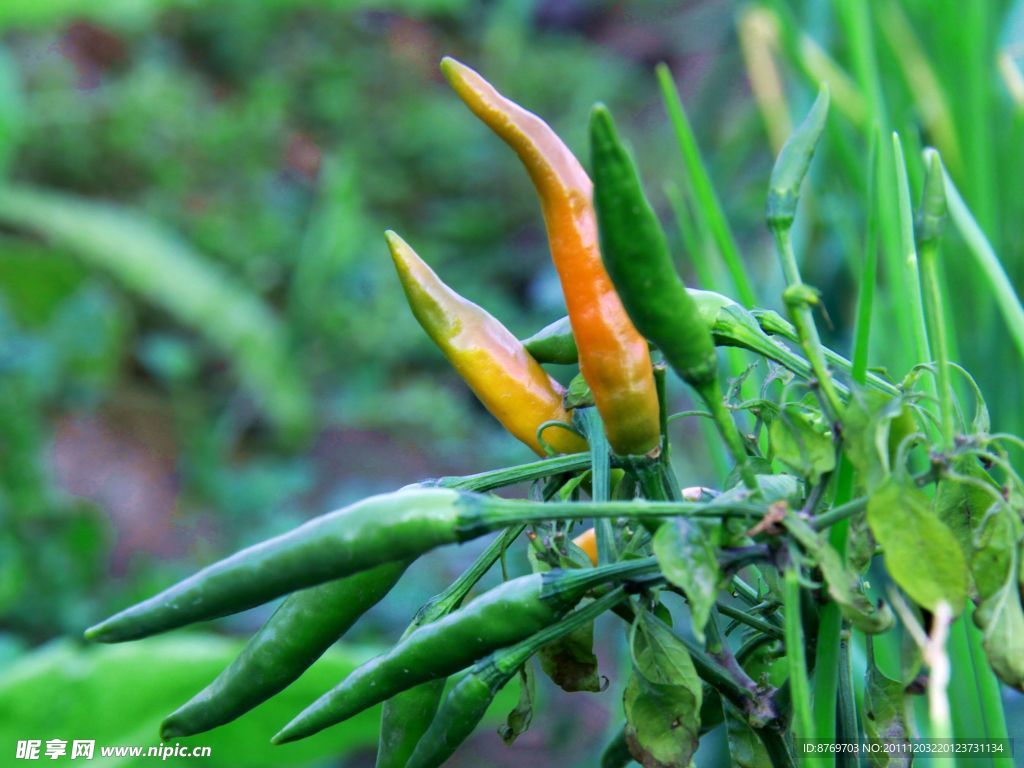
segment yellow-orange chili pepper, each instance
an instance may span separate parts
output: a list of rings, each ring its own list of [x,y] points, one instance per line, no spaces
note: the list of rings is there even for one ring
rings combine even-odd
[[[577,536],[573,539],[573,543],[584,552],[595,566],[598,564],[598,556],[596,530],[592,527]]]
[[[592,198],[592,183],[577,159],[546,123],[502,95],[475,71],[448,57],[440,65],[453,88],[470,109],[517,153],[529,173],[540,198],[554,264],[559,275],[574,336],[579,348],[580,369],[592,392],[612,448],[620,455],[641,455],[658,451],[660,436],[658,402],[648,346],[630,321],[603,265],[599,251],[597,227]]]
[[[487,311],[456,293],[394,232],[388,231],[386,237],[396,269],[414,316],[482,403],[509,432],[542,456],[546,454],[537,437],[537,429],[546,421],[571,422],[571,416],[563,404],[564,388],[544,371],[515,336]],[[586,441],[567,429],[551,425],[542,432],[543,441],[556,451],[570,453],[588,450]]]

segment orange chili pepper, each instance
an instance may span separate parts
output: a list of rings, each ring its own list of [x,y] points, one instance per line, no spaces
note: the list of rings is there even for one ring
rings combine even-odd
[[[472,69],[448,57],[440,65],[453,88],[470,109],[517,153],[529,173],[540,198],[553,260],[561,281],[573,334],[579,348],[580,369],[590,388],[613,450],[620,455],[656,454],[660,440],[658,402],[648,346],[632,324],[601,261],[591,182],[578,160],[544,121],[506,98]]]
[[[571,422],[571,416],[563,404],[564,388],[544,371],[515,336],[487,311],[456,293],[394,232],[388,231],[386,237],[396,269],[414,316],[482,403],[509,432],[542,456],[546,454],[537,437],[537,430],[545,421]],[[587,451],[587,442],[569,430],[553,426],[544,430],[542,438],[554,450],[565,453]]]
[[[598,556],[596,531],[593,527],[576,536],[572,542],[578,547],[584,551],[592,562],[595,567],[598,563]]]

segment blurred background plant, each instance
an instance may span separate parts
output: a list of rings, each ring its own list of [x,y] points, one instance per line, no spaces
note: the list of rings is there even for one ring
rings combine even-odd
[[[395,227],[457,288],[524,336],[564,313],[533,192],[517,161],[449,93],[436,66],[443,53],[457,55],[548,121],[584,159],[586,115],[597,99],[610,104],[635,142],[640,164],[675,237],[691,284],[743,297],[751,285],[758,305],[777,308],[783,284],[763,221],[765,183],[777,150],[824,80],[836,106],[798,232],[805,280],[822,289],[830,323],[825,343],[848,350],[870,209],[877,211],[880,274],[871,359],[901,377],[914,345],[914,329],[900,324],[904,274],[889,131],[899,130],[915,196],[921,184],[920,148],[935,145],[1006,272],[1003,291],[1022,277],[1024,166],[1024,3],[941,0],[694,2],[393,0],[352,2],[133,0],[6,0],[0,9],[0,663],[8,666],[0,691],[0,732],[14,740],[32,723],[54,719],[55,698],[88,669],[114,691],[139,686],[140,650],[78,651],[72,641],[86,624],[219,556],[356,498],[434,475],[471,472],[528,459],[528,453],[488,417],[420,331],[407,308],[380,233]],[[1000,295],[977,233],[947,236],[943,249],[955,358],[975,374],[987,396],[997,431],[1024,429],[1018,404],[1024,325]],[[479,765],[543,764],[592,765],[608,718],[599,701],[525,735],[514,753],[491,745],[467,754]],[[460,551],[422,563],[350,636],[360,644],[392,641],[421,601],[447,582],[469,555]],[[162,640],[148,681],[153,717],[176,706],[197,683],[180,679],[180,658],[227,659],[221,636],[182,633],[179,647]],[[338,765],[368,765],[375,735],[372,717],[287,759]],[[704,160],[681,151],[652,69],[663,60],[675,77]],[[695,451],[675,458],[687,486],[711,480],[717,458]],[[311,672],[310,690],[326,688],[359,650],[349,643]],[[868,200],[865,156],[875,125],[884,137],[877,199]],[[255,746],[243,760],[225,747],[211,765],[279,764],[281,753]],[[156,730],[140,717],[110,740],[155,744]],[[229,636],[257,627],[264,614],[220,621],[216,633]],[[61,713],[77,729],[97,708]],[[39,720],[13,717],[39,696]],[[611,669],[620,650],[611,637],[604,643]],[[741,257],[747,285],[728,265]]]

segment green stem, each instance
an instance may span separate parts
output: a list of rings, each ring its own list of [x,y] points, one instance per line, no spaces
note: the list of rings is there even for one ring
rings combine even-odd
[[[659,418],[661,434],[661,451],[659,459],[663,483],[669,501],[681,501],[681,490],[671,464],[671,444],[668,434],[669,414],[666,388],[667,378],[667,368],[662,362],[654,366],[654,375],[659,405]]]
[[[605,502],[609,500],[610,492],[610,451],[600,415],[594,407],[578,409],[584,424],[584,430],[591,449],[591,497],[596,502]],[[617,559],[614,536],[613,520],[603,518],[595,521],[595,528],[597,541],[598,563],[602,565],[613,562]]]
[[[781,731],[773,726],[754,730],[760,738],[767,752],[773,768],[795,768],[796,764],[787,739]]]
[[[466,528],[481,526],[487,531],[520,523],[535,523],[548,521],[626,517],[639,520],[650,520],[683,515],[699,518],[720,519],[724,517],[756,517],[765,515],[766,506],[739,501],[722,504],[694,502],[651,501],[644,499],[625,501],[591,502],[538,502],[527,500],[483,496],[474,498],[467,505],[464,522]],[[652,486],[652,493],[664,494],[660,476],[654,472],[648,481]]]
[[[810,306],[804,299],[796,298],[789,306],[792,320],[796,328],[803,351],[814,373],[823,396],[823,404],[831,421],[835,421],[842,410],[842,404],[826,363],[821,343]],[[774,227],[774,233],[776,248],[781,260],[788,291],[804,287],[793,250],[791,236],[787,227]]]
[[[757,491],[759,487],[757,483],[756,475],[749,460],[745,444],[731,412],[726,408],[720,383],[716,377],[698,389],[698,393],[704,401],[733,459],[736,463],[745,486],[752,491]]]
[[[893,133],[892,139],[900,232],[900,241],[906,294],[909,298],[909,314],[913,331],[914,351],[918,363],[933,359],[929,354],[929,337],[930,327],[926,324],[919,273],[919,256],[915,239],[913,209],[904,156],[898,134]]]
[[[814,726],[810,704],[810,690],[807,671],[805,642],[802,622],[799,572],[798,567],[791,563],[784,571],[783,585],[783,597],[785,621],[785,644],[789,670],[789,678],[793,711],[793,728],[795,739],[814,739]],[[827,764],[816,756],[805,759],[808,764],[815,766]]]
[[[866,509],[868,501],[868,497],[861,497],[837,506],[815,517],[811,522],[812,527],[819,531],[829,528]]]
[[[591,623],[602,614],[616,606],[627,596],[624,587],[617,587],[587,605],[571,613],[559,622],[545,628],[523,641],[494,653],[494,660],[497,667],[511,675],[531,657],[544,646],[569,634],[579,628]]]
[[[540,460],[522,465],[489,471],[467,476],[454,476],[444,477],[422,483],[425,486],[432,486],[479,492],[484,492],[522,482],[526,482],[564,473],[586,469],[590,467],[591,459],[590,453],[579,453]]]
[[[921,263],[929,341],[932,351],[931,359],[936,360],[942,435],[942,449],[947,451],[953,448],[955,430],[952,383],[950,373],[945,321],[938,272],[936,243],[921,246]]]
[[[717,610],[723,615],[733,619],[772,637],[779,639],[784,639],[784,633],[777,626],[766,621],[758,617],[745,612],[722,602],[717,602]]]
[[[838,695],[838,732],[837,741],[844,743],[856,743],[859,738],[859,733],[855,695],[852,677],[852,671],[850,655],[850,641],[849,630],[842,634],[839,644],[840,649],[838,671],[839,684]],[[859,761],[852,753],[842,753],[837,763],[839,768],[857,768]]]
[[[986,727],[986,738],[1004,741],[1009,738],[999,682],[991,668],[983,648],[981,634],[975,625],[973,619],[973,605],[969,600],[961,620],[964,628],[970,653],[981,706],[982,718]],[[995,768],[1013,768],[1013,759],[1009,756],[992,756],[992,763]]]
[[[507,548],[525,529],[525,524],[519,524],[504,531],[500,536],[496,537],[466,570],[446,588],[421,606],[411,625],[418,626],[435,621],[453,611],[460,605],[467,594],[501,557]]]
[[[820,740],[824,743],[834,742],[836,735],[836,711],[839,680],[840,647],[839,638],[842,627],[842,617],[837,604],[833,601],[823,605],[819,615],[818,641],[816,649],[813,681],[814,685],[814,694],[812,703],[813,725],[813,738]]]

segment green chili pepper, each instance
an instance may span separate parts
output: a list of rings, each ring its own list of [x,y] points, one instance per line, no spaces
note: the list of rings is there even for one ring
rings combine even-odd
[[[446,679],[442,677],[413,687],[385,701],[382,710],[376,768],[404,768],[420,739],[432,722],[444,692]],[[402,636],[402,641],[420,627],[438,621],[458,608],[470,590],[502,555],[507,547],[526,527],[520,525],[507,530],[493,541],[468,569],[441,593],[433,597],[422,606]]]
[[[566,636],[580,627],[590,624],[594,619],[620,602],[625,596],[624,590],[620,587],[575,612],[557,624],[550,626],[516,645],[496,651],[480,661],[458,682],[445,699],[443,706],[418,744],[405,768],[436,768],[444,763],[477,726],[496,695],[528,660],[545,646]]]
[[[405,561],[439,545],[460,541],[456,526],[461,506],[474,495],[446,489],[415,489],[372,497],[351,506],[314,519],[285,534],[246,549],[208,567],[163,592],[112,617],[86,631],[86,638],[103,642],[115,642],[136,639],[201,620],[211,619],[250,608],[290,592],[347,576],[387,562]]]
[[[358,574],[293,593],[282,603],[266,623],[249,641],[238,657],[212,683],[164,720],[160,731],[163,740],[200,733],[233,720],[282,690],[296,679],[354,624],[356,620],[388,593],[409,565],[408,560],[384,564]]]
[[[810,365],[804,358],[786,346],[772,339],[773,334],[794,342],[799,342],[793,325],[773,311],[761,309],[748,310],[730,298],[714,292],[691,288],[686,289],[696,302],[701,316],[710,328],[716,345],[738,347],[757,353],[779,364],[799,376],[806,378],[813,375]],[[522,342],[537,362],[549,364],[571,364],[576,362],[575,343],[568,317],[563,317]],[[867,384],[873,389],[893,394],[899,393],[897,387],[874,373],[868,373]],[[828,363],[846,372],[852,371],[852,362],[828,348],[822,348]],[[837,381],[837,388],[844,394],[849,390]]]
[[[829,100],[827,87],[823,86],[808,115],[787,140],[779,154],[771,174],[766,209],[766,219],[770,230],[788,229],[792,224],[797,208],[801,186],[824,128],[828,112]]]
[[[668,362],[685,381],[697,387],[717,379],[717,359],[710,329],[701,316],[697,303],[687,291],[672,262],[664,233],[644,193],[635,166],[618,137],[610,113],[599,104],[591,113],[590,132],[594,198],[603,260],[628,314],[640,333],[658,345]]]
[[[724,403],[717,371],[717,357],[711,330],[674,267],[665,237],[656,215],[646,197],[636,168],[626,148],[621,144],[609,112],[600,104],[591,113],[590,131],[594,197],[602,255],[608,272],[631,319],[641,334],[656,344],[677,374],[695,388],[709,410],[748,488],[755,489],[757,485],[743,439]]]
[[[243,610],[291,592],[347,576],[389,562],[410,560],[441,545],[463,542],[518,523],[632,515],[643,521],[680,514],[703,513],[719,516],[730,511],[745,515],[764,514],[761,507],[738,500],[719,505],[684,502],[596,502],[540,503],[505,499],[449,489],[416,487],[373,497],[315,519],[287,533],[248,548],[206,568],[152,598],[127,609],[86,631],[86,638],[108,643],[140,638],[197,621],[214,618]]]
[[[522,341],[528,352],[539,362],[547,364],[574,364],[578,362],[578,353],[569,318],[564,316]],[[721,323],[718,318],[725,307],[736,307],[742,309],[738,303],[722,294],[687,287],[687,291],[697,304],[700,315],[706,325],[716,333],[720,330],[728,330],[728,324]],[[715,338],[717,344],[726,346],[730,345],[741,346],[743,344],[734,343],[732,337],[726,336],[721,339]]]
[[[573,334],[570,320],[567,315],[550,324],[528,338],[523,340],[523,344],[532,357],[542,363],[571,365],[578,363],[578,348]]]
[[[400,692],[432,679],[453,674],[493,651],[524,639],[557,621],[595,586],[658,567],[653,557],[591,569],[567,572],[557,571],[528,575],[507,582],[475,599],[464,607],[436,622],[419,628],[387,652],[354,671],[339,685],[325,694],[284,727],[273,739],[274,743],[284,743],[307,737],[329,726],[339,723]]]

